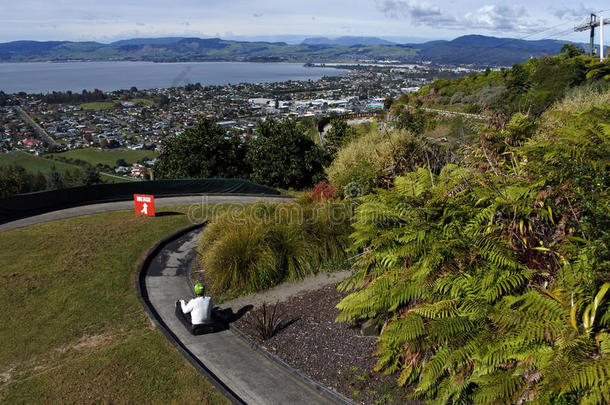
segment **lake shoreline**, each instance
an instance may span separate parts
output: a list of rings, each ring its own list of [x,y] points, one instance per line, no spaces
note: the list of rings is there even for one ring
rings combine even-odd
[[[99,90],[106,92],[117,91],[134,87],[141,89],[160,89],[180,87],[190,84],[200,83],[205,86],[215,85],[220,86],[242,83],[257,84],[291,81],[316,81],[325,76],[340,76],[348,73],[346,69],[306,66],[302,63],[282,62],[168,62],[138,61],[71,61],[65,62],[34,62],[0,63],[0,90],[8,94],[23,92],[30,94],[44,94],[69,91],[76,92]]]

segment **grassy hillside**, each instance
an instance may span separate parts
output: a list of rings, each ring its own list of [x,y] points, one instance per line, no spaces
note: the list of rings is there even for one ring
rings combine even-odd
[[[162,334],[153,328],[137,298],[134,284],[137,264],[147,250],[157,241],[170,233],[187,225],[186,207],[171,209],[182,214],[154,218],[134,216],[132,212],[126,211],[69,219],[5,232],[0,239],[0,277],[4,289],[0,297],[0,322],[3,326],[0,332],[0,403],[6,403],[182,403],[227,403],[224,399],[170,344]]]
[[[83,169],[78,166],[48,159],[23,152],[15,152],[17,153],[4,154],[0,154],[0,165],[4,166],[15,165],[24,167],[28,172],[35,173],[40,172],[46,175],[51,171],[52,167],[54,167],[61,173],[77,170],[82,171]],[[101,177],[104,182],[110,183],[125,182],[130,180],[112,176],[102,173],[101,172]],[[141,151],[132,151],[136,153]],[[153,152],[148,152],[152,154]]]
[[[76,166],[60,162],[56,162],[23,152],[16,152],[18,153],[0,154],[0,165],[16,165],[24,167],[28,171],[33,172],[37,172],[39,171],[45,174],[49,172],[54,165],[56,170],[63,173],[64,172],[77,169],[78,170],[82,169]]]
[[[608,91],[608,81],[610,77],[610,60],[600,62],[598,58],[577,54],[564,53],[553,57],[534,58],[520,65],[514,65],[512,68],[486,72],[462,78],[449,80],[438,80],[421,88],[418,93],[419,99],[427,106],[453,109],[470,113],[493,112],[508,116],[515,112],[519,112],[539,115],[565,95],[567,90],[579,86],[592,86],[600,90]],[[409,97],[403,96],[403,101]]]
[[[107,165],[111,167],[116,167],[116,161],[119,159],[123,159],[129,164],[137,162],[143,159],[152,159],[158,156],[158,153],[154,151],[144,150],[132,150],[126,149],[107,151],[100,150],[98,149],[89,148],[85,149],[76,149],[64,152],[51,154],[53,156],[58,156],[66,158],[81,160],[89,163],[94,166],[98,164]]]

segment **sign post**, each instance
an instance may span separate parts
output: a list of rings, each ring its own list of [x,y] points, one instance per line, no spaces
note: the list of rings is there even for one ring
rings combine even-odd
[[[134,194],[135,212],[136,215],[155,216],[154,196],[150,195],[142,195]]]

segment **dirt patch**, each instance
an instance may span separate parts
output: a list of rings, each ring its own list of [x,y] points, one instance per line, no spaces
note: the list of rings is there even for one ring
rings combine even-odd
[[[113,339],[114,335],[108,332],[103,334],[90,336],[91,335],[83,335],[77,343],[64,346],[53,349],[58,353],[62,354],[73,351],[81,352],[87,350],[94,349]]]
[[[376,361],[374,354],[376,347],[376,338],[361,336],[359,328],[350,328],[348,324],[333,322],[339,311],[334,307],[347,294],[337,291],[336,283],[312,291],[308,291],[281,302],[278,308],[282,310],[284,322],[292,322],[268,341],[261,341],[257,333],[247,322],[249,314],[236,321],[235,326],[257,341],[270,352],[276,355],[288,364],[314,380],[341,393],[359,403],[366,404],[404,404],[409,402],[406,398],[407,390],[396,386],[396,376],[388,376],[374,371]]]
[[[3,372],[0,372],[0,383],[5,383],[10,381],[12,373],[14,369],[15,368],[12,368],[8,370]]]
[[[100,334],[102,335],[87,336],[83,336],[77,344],[73,346],[73,349],[77,351],[82,351],[95,348],[102,345],[108,341],[112,340],[113,336],[109,334]]]

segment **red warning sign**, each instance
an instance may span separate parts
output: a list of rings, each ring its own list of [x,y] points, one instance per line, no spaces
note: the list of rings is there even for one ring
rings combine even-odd
[[[154,197],[151,195],[142,195],[134,194],[135,210],[136,215],[155,216],[154,201]]]

